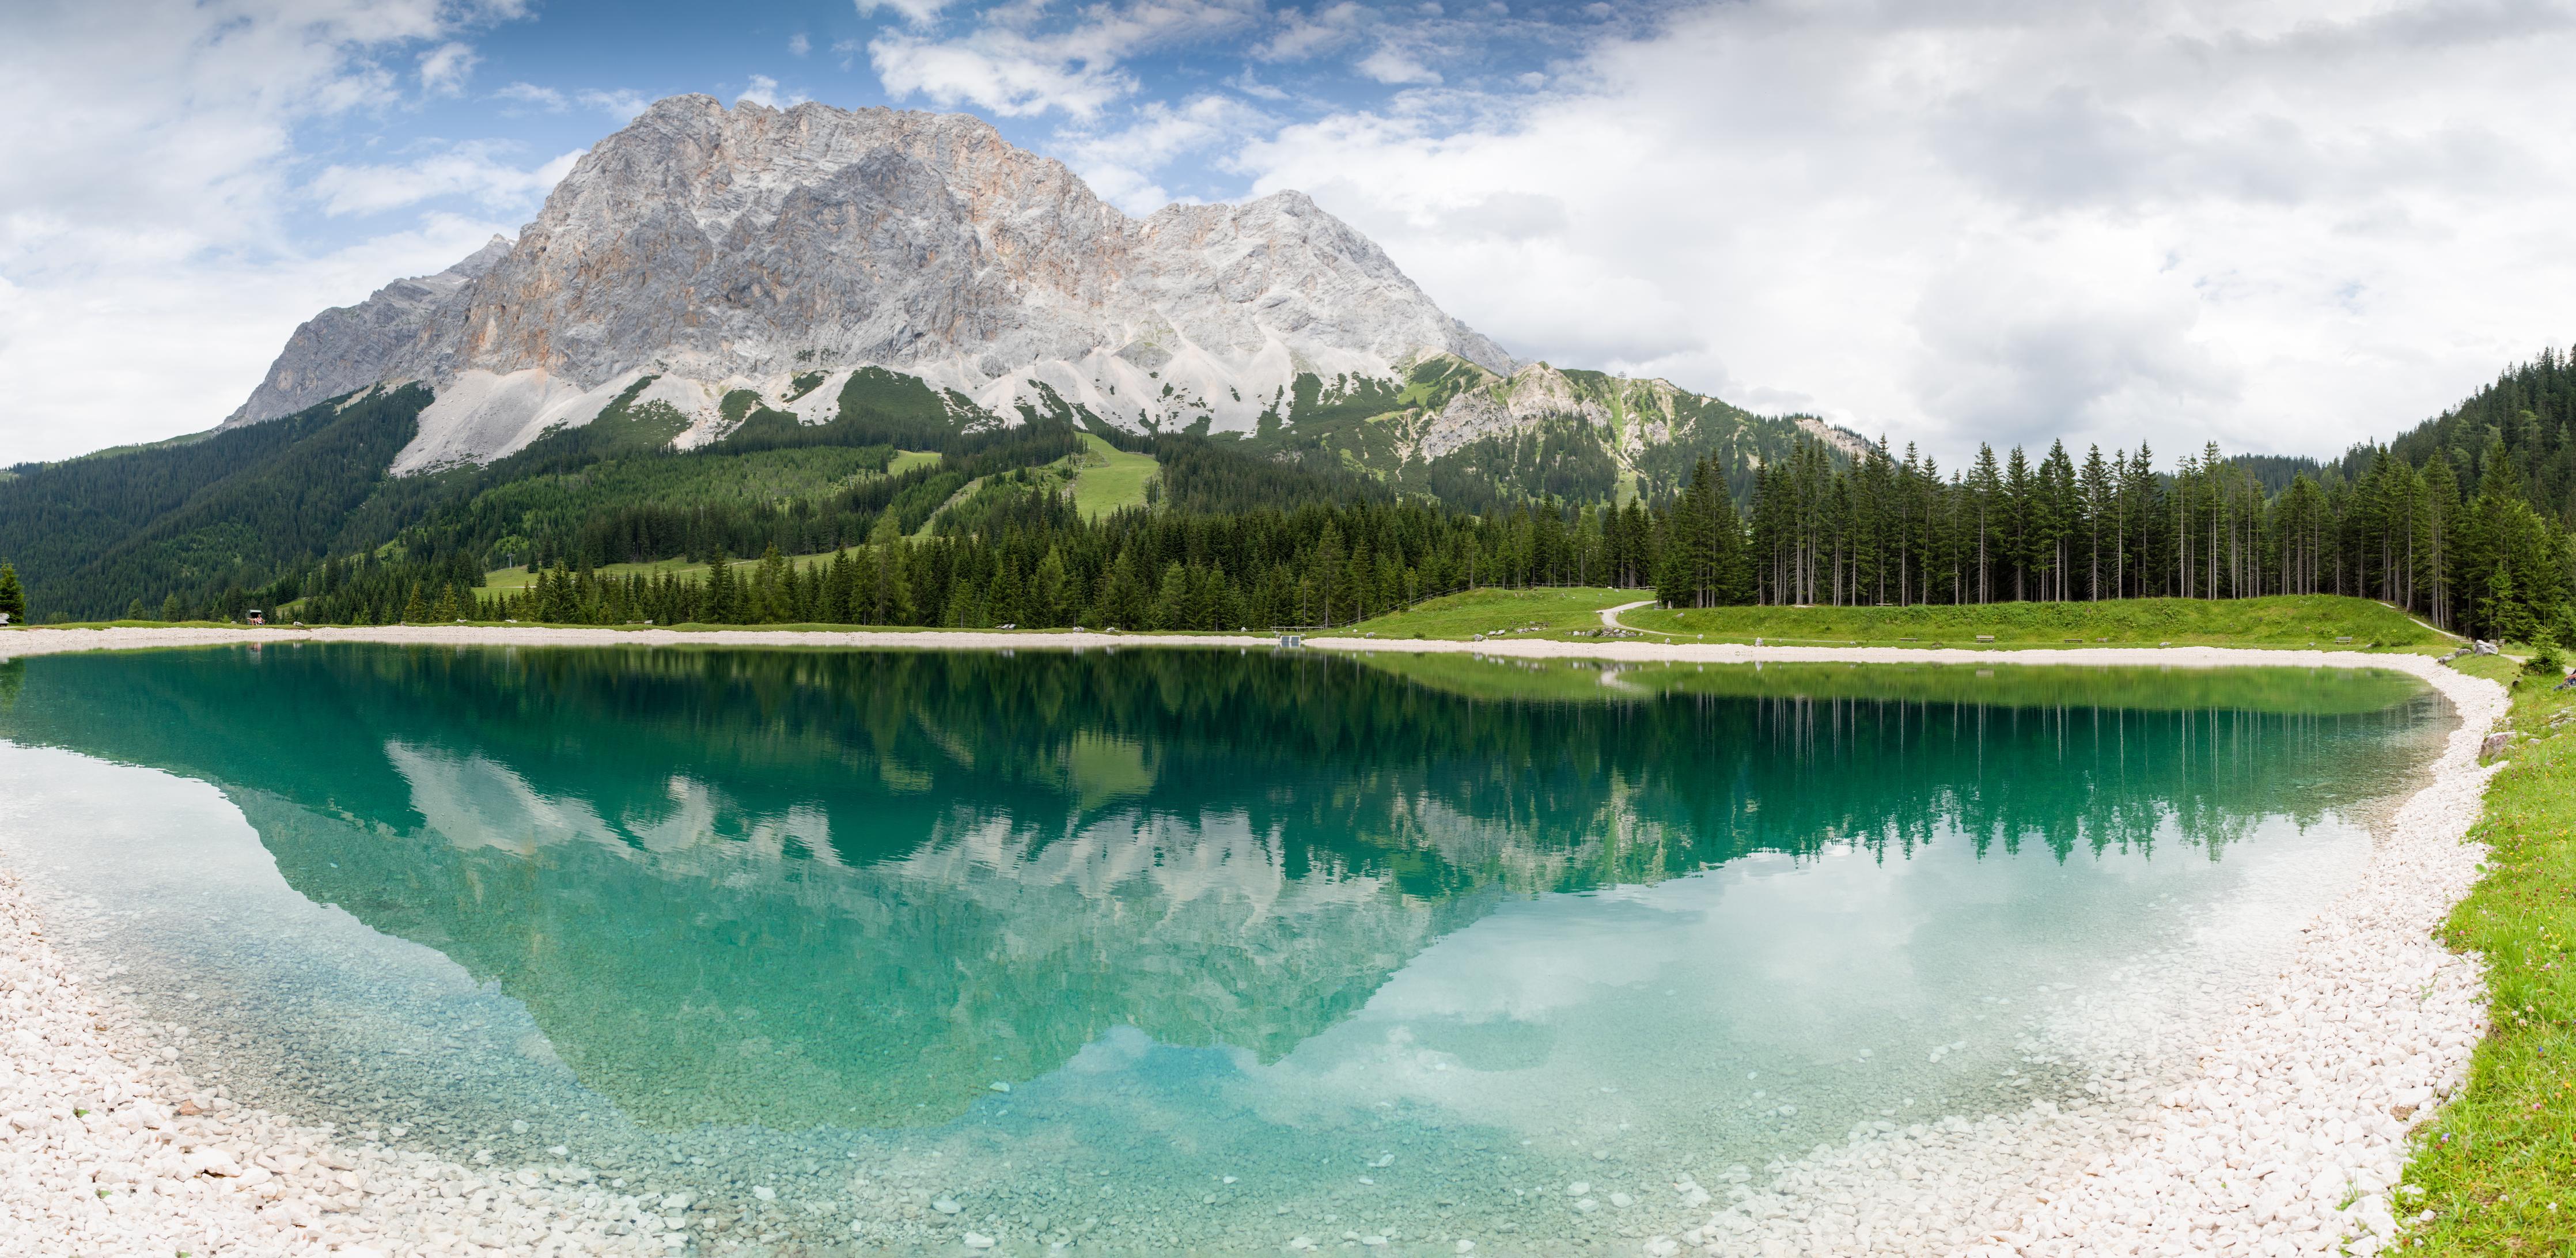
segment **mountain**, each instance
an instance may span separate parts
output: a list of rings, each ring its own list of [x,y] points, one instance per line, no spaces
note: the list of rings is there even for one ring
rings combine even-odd
[[[1763,417],[1662,382],[1522,361],[1440,309],[1374,243],[1294,191],[1233,205],[1176,205],[1139,219],[1106,204],[1060,163],[1015,148],[974,117],[805,104],[783,111],[690,95],[661,101],[582,158],[528,226],[433,275],[401,280],[299,326],[252,394],[211,433],[48,465],[20,465],[0,480],[0,545],[51,614],[241,605],[247,590],[274,601],[333,556],[408,554],[464,574],[537,556],[616,561],[857,544],[890,522],[905,536],[985,518],[967,499],[998,475],[1067,495],[1084,516],[1151,503],[1202,515],[1321,502],[1426,500],[1481,513],[1544,500],[1595,505],[1667,497],[1709,456],[1741,498],[1755,473],[1813,438],[1857,455],[1860,439],[1810,419]]]
[[[663,401],[693,420],[692,441],[721,432],[723,396],[742,387],[782,402],[792,393],[828,403],[851,370],[892,367],[1003,416],[1053,395],[1123,427],[1251,431],[1262,414],[1283,410],[1297,374],[1388,376],[1417,357],[1447,353],[1502,371],[1515,364],[1498,346],[1440,311],[1374,244],[1292,191],[1237,205],[1177,205],[1137,220],[1102,201],[1062,164],[1016,149],[974,117],[805,104],[783,111],[689,95],[664,100],[581,159],[515,244],[309,323],[271,371],[272,381],[426,380],[437,396],[397,471],[489,461],[552,427],[585,423],[645,374],[656,378],[642,401]],[[241,416],[268,419],[318,398],[265,384]]]
[[[399,475],[493,460],[554,429],[584,425],[615,401],[667,405],[689,422],[677,445],[703,445],[742,421],[724,402],[739,391],[808,425],[828,422],[852,374],[870,366],[917,378],[965,416],[1004,423],[1045,411],[1124,429],[1276,436],[1337,415],[1373,418],[1435,399],[1440,408],[1377,442],[1306,433],[1385,475],[1432,463],[1468,445],[1566,420],[1634,481],[1649,450],[1699,435],[1684,411],[1710,403],[1658,382],[1577,388],[1552,368],[1531,374],[1495,343],[1443,312],[1372,242],[1292,190],[1237,205],[1175,205],[1138,220],[1099,199],[1063,164],[1018,149],[973,117],[805,104],[786,111],[686,95],[663,100],[582,158],[515,243],[497,240],[442,274],[394,283],[359,305],[326,312],[301,328],[231,424],[270,419],[378,382],[424,381],[436,396],[393,468]],[[1791,426],[1724,408],[1727,431],[1768,424],[1767,437],[1794,438]]]
[[[259,386],[221,425],[226,428],[282,417],[331,399],[364,390],[385,378],[387,365],[419,339],[435,312],[511,252],[508,238],[496,236],[478,251],[439,274],[394,281],[355,306],[331,308],[299,326]]]

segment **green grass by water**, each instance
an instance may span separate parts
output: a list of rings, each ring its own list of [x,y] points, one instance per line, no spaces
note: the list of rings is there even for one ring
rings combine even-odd
[[[2090,602],[1894,607],[1730,607],[1672,610],[1644,607],[1620,613],[1619,621],[1649,639],[1784,645],[1989,648],[2192,645],[2274,648],[2422,648],[2454,641],[2393,608],[2367,599],[2336,596],[2274,596],[2242,600],[2142,599]],[[1548,588],[1528,590],[1480,590],[1440,598],[1354,626],[1352,631],[1394,638],[1467,639],[1477,634],[1561,638],[1599,631],[1601,610],[1653,597],[1651,591],[1598,588]]]
[[[2453,912],[2443,936],[2452,947],[2481,952],[2487,959],[2492,1028],[2475,1053],[2467,1092],[2420,1127],[2406,1182],[2423,1190],[2421,1197],[2399,1200],[2401,1217],[2429,1210],[2434,1217],[2410,1229],[2427,1255],[2576,1253],[2576,735],[2576,691],[2554,691],[2549,682],[2520,679],[2518,666],[2494,656],[2459,660],[2465,671],[2513,684],[2508,766],[2491,781],[2483,816],[2471,834],[2492,849],[2485,876]]]
[[[1773,644],[1906,646],[1999,647],[2131,646],[2160,644],[2294,648],[2336,646],[2338,638],[2351,638],[2350,646],[2417,646],[2447,640],[2394,609],[2366,599],[2335,596],[2273,596],[2238,600],[2158,598],[2108,601],[1904,607],[1731,607],[1677,611],[1644,609],[1621,616],[1632,627],[1745,643],[1758,636]]]

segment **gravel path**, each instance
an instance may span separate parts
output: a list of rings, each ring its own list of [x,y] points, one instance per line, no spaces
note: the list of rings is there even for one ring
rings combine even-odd
[[[2503,689],[2414,656],[2205,648],[1990,652],[1531,641],[1478,644],[1324,638],[1315,647],[1638,660],[1840,661],[2379,667],[2416,674],[2448,697],[2462,718],[2423,788],[2394,812],[2357,887],[2311,922],[2277,979],[2215,1023],[2177,1029],[2120,1006],[2117,993],[2067,1034],[2096,1038],[2088,1101],[1930,1127],[1880,1123],[1717,1190],[1728,1202],[1701,1228],[1645,1242],[1645,1253],[2051,1255],[2373,1253],[2391,1233],[2408,1126],[2459,1086],[2486,1019],[2481,961],[2444,950],[2431,934],[2474,880],[2483,849],[2462,842],[2492,770],[2476,764],[2476,745],[2507,707]],[[291,1253],[657,1253],[686,1243],[661,1220],[687,1204],[623,1195],[579,1166],[484,1167],[445,1163],[241,1109],[160,1067],[146,1027],[119,1027],[54,956],[14,878],[0,872],[0,1119],[9,1157],[0,1170],[0,1255],[100,1252]],[[65,650],[309,639],[407,643],[808,645],[1014,648],[1160,644],[1243,645],[1243,638],[1074,634],[779,633],[384,627],[354,630],[132,630],[0,632],[0,658]],[[2176,1033],[2195,1037],[2177,1056],[2154,1045]]]

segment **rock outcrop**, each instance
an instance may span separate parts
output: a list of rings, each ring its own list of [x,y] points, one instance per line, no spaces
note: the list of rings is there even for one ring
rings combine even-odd
[[[496,235],[487,244],[450,268],[433,275],[393,281],[356,305],[327,309],[298,327],[260,385],[222,425],[232,427],[289,414],[330,398],[364,388],[385,378],[386,368],[419,340],[436,311],[511,252],[510,240]]]

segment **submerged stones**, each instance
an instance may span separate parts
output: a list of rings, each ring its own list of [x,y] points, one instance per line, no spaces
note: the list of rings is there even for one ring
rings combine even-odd
[[[0,870],[0,1042],[8,1046],[0,1080],[0,1108],[11,1134],[0,1164],[0,1254],[196,1252],[348,1256],[414,1253],[439,1236],[510,1251],[645,1255],[669,1252],[672,1229],[642,1196],[604,1190],[586,1170],[565,1166],[524,1168],[512,1176],[488,1176],[470,1167],[290,1123],[174,1072],[140,1027],[111,1027],[112,1009],[92,1002],[44,937],[15,876]]]

